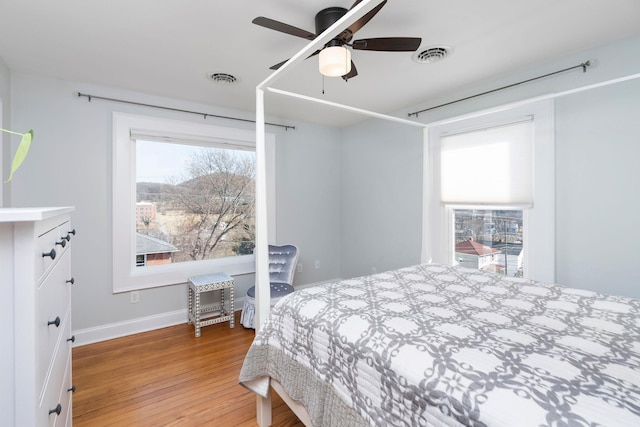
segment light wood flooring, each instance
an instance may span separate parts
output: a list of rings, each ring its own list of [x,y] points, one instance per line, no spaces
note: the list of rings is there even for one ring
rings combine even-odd
[[[242,327],[237,318],[235,328],[230,329],[227,323],[207,326],[201,329],[201,337],[195,339],[193,326],[185,324],[78,347],[73,349],[73,382],[76,388],[73,398],[73,423],[75,427],[116,426],[138,427],[183,426],[256,427],[256,396],[237,383],[244,356],[254,337],[254,331]],[[276,394],[273,392],[273,427],[302,427],[304,426]]]

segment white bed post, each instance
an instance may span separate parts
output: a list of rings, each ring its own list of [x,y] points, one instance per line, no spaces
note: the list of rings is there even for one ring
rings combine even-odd
[[[270,309],[270,290],[268,260],[268,227],[266,177],[266,145],[265,124],[264,89],[268,87],[297,64],[303,61],[316,50],[320,48],[339,32],[340,28],[349,27],[383,0],[363,0],[350,10],[340,19],[312,41],[260,84],[256,88],[256,211],[255,215],[256,229],[256,244],[254,253],[256,260],[256,281],[255,290],[256,328],[258,332],[269,315]],[[272,421],[270,390],[268,398],[257,397],[257,422],[260,427],[270,426]]]
[[[256,268],[255,302],[256,314],[256,330],[260,329],[269,314],[270,308],[270,290],[268,260],[268,225],[266,179],[266,147],[264,105],[264,91],[257,87],[256,92],[256,211],[255,215],[256,227],[256,244],[255,248]],[[260,427],[270,426],[272,421],[271,410],[271,394],[266,398],[257,395],[257,422]]]
[[[431,208],[433,185],[433,167],[432,156],[429,139],[429,134],[430,128],[425,126],[423,130],[423,194],[424,194],[422,207],[423,211],[422,222],[422,240],[421,263],[429,263],[433,262],[433,252],[431,231],[427,233],[423,230],[432,230],[431,217],[429,213]]]
[[[270,293],[268,259],[268,222],[266,178],[266,143],[264,113],[264,92],[260,89],[256,89],[256,98],[257,102],[256,109],[256,209],[255,217],[256,225],[256,245],[255,249],[256,267],[256,330],[259,330],[269,314],[270,308]]]

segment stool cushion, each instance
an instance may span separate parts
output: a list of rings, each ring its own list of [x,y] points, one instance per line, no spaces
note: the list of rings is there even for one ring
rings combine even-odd
[[[249,288],[247,292],[241,316],[241,324],[247,328],[255,328],[255,285],[254,287]],[[270,305],[273,306],[283,297],[295,291],[295,290],[291,284],[280,282],[270,282]]]
[[[270,282],[270,298],[280,298],[293,292],[294,292],[293,286],[287,283],[277,282]],[[247,292],[248,296],[255,299],[255,285],[254,287],[249,288]]]

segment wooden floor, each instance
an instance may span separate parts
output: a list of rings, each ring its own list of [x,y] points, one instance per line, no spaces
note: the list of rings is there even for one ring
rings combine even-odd
[[[73,349],[73,382],[76,388],[73,398],[73,423],[75,427],[90,426],[154,426],[243,426],[256,426],[256,396],[237,383],[244,356],[254,337],[254,331],[242,327],[237,319],[234,330],[225,323],[203,327],[200,338],[195,338],[193,326],[185,324],[79,347]],[[273,393],[273,426],[303,427],[303,425],[275,393]]]

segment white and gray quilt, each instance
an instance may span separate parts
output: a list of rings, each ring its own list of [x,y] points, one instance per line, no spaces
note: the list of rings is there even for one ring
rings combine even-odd
[[[331,283],[297,291],[278,302],[247,354],[240,377],[241,384],[266,396],[270,377],[280,382],[292,398],[305,405],[315,426],[605,426],[640,426],[640,300],[610,296],[458,267],[425,264],[379,274]]]

